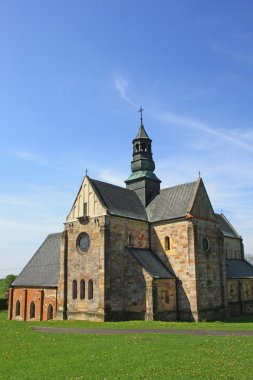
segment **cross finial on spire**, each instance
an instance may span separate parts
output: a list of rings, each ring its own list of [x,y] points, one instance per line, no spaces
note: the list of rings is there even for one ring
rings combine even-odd
[[[200,171],[198,173],[200,179],[201,175],[201,172]]]
[[[144,110],[142,107],[143,106],[141,106],[138,112],[140,112],[141,116],[141,123],[142,125],[142,121],[143,117],[142,119],[142,114]]]
[[[87,177],[88,172],[87,168],[85,172],[86,174]]]

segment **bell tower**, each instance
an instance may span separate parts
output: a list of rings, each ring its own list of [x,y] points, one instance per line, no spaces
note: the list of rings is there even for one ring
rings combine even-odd
[[[131,169],[132,173],[129,177],[125,182],[127,188],[136,192],[145,208],[148,205],[160,191],[160,185],[161,181],[158,179],[154,173],[155,168],[155,164],[152,157],[152,141],[149,137],[146,132],[143,124],[143,120],[142,116],[143,108],[141,107],[139,111],[141,115],[141,121],[139,130],[133,142],[133,159],[131,163]]]

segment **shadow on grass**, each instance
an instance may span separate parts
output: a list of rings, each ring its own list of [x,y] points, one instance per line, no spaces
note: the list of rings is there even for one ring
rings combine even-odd
[[[235,317],[231,317],[231,318],[223,321],[226,323],[253,323],[253,316],[252,314],[250,315],[243,315]]]
[[[175,322],[147,321],[110,322],[103,322],[79,321],[81,320],[75,321],[70,320],[66,321],[55,320],[47,321],[12,321],[8,321],[8,312],[1,310],[0,313],[0,324],[7,322],[9,326],[18,324],[29,326],[31,327],[36,326],[42,326],[60,328],[85,328],[91,329],[95,328],[110,329],[172,329],[186,330],[184,329],[201,330],[241,330],[245,331],[249,330],[253,330],[253,315],[245,315],[232,318],[224,321],[204,322]]]

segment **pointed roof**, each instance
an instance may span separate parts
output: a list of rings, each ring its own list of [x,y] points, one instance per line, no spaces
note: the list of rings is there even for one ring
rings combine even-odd
[[[48,287],[57,287],[58,285],[59,263],[60,257],[61,237],[61,233],[49,234],[42,244],[19,275],[14,281],[11,286],[15,286]]]
[[[147,132],[146,132],[142,122],[141,123],[141,124],[138,132],[135,138],[135,140],[138,139],[148,139],[150,140],[149,136],[147,134]]]
[[[197,181],[188,183],[164,189],[163,188],[160,192],[148,206],[146,209],[149,221],[152,222],[181,218],[179,217],[185,217],[185,216],[189,210],[189,206],[192,202],[192,200],[195,195]]]
[[[241,237],[228,220],[225,216],[224,214],[215,214],[217,218],[218,224],[219,222],[219,227],[224,236],[228,237],[237,238],[241,238]]]
[[[105,206],[108,210],[110,214],[131,218],[141,220],[147,221],[147,216],[146,211],[141,202],[138,196],[135,191],[100,181],[89,178],[90,181],[99,198],[100,198]]]
[[[107,209],[110,214],[140,220],[152,222],[182,218],[190,211],[190,205],[192,204],[192,200],[195,196],[198,181],[196,181],[160,190],[160,192],[149,205],[145,209],[135,191],[100,181],[89,178],[90,181],[99,198]]]

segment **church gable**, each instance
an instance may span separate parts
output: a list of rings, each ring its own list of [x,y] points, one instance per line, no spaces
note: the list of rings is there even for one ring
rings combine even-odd
[[[184,217],[189,211],[189,204],[192,204],[192,200],[194,197],[197,182],[192,182],[164,189],[161,190],[159,195],[156,196],[154,200],[150,203],[146,209],[147,210],[148,220],[151,222],[155,222],[159,221],[170,220]]]
[[[99,216],[107,214],[107,210],[105,206],[99,197],[90,180],[88,176],[85,176],[75,200],[71,210],[66,220],[67,222],[75,220],[79,218],[85,217],[87,216],[92,217]]]
[[[201,177],[197,183],[195,195],[192,200],[192,203],[189,208],[189,212],[194,216],[199,217],[205,219],[209,219],[216,220],[216,216],[214,212],[213,208],[206,190],[203,182]]]

